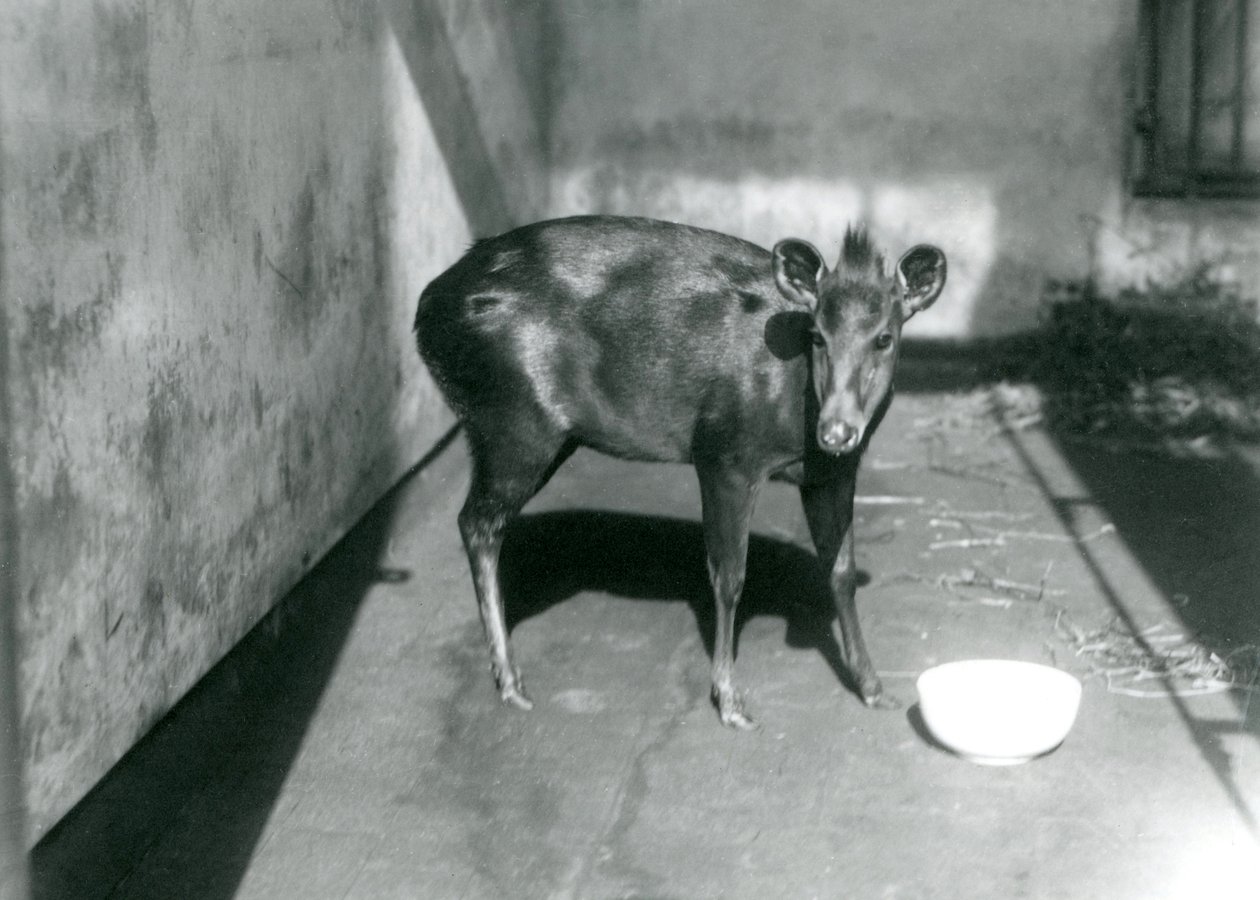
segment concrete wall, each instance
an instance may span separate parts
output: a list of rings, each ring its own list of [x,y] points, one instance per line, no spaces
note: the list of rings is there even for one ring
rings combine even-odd
[[[6,462],[10,457],[10,421],[7,395],[0,388],[0,898],[25,898],[28,891],[25,815],[26,800],[24,789],[18,685],[18,656],[16,616],[18,591],[18,534],[11,469]],[[8,381],[8,355],[7,322],[4,304],[0,303],[0,385]],[[4,269],[3,253],[0,245],[0,274]]]
[[[367,0],[225,0],[213,4],[156,0],[34,0],[0,9],[0,250],[12,356],[5,388],[12,411],[12,475],[22,543],[18,613],[24,746],[33,839],[77,800],[452,423],[417,360],[410,328],[415,299],[424,282],[457,258],[474,234],[537,216],[545,190],[532,110],[517,76],[495,79],[517,12],[490,1],[376,4]]]
[[[1058,4],[988,0],[851,2],[804,0],[779,5],[752,0],[599,3],[565,0],[551,7],[552,30],[563,37],[550,80],[553,212],[606,211],[654,215],[729,230],[766,245],[787,235],[806,237],[835,252],[847,221],[865,218],[891,253],[920,240],[942,245],[950,259],[950,285],[942,302],[913,323],[913,334],[958,337],[1009,331],[1033,324],[1044,279],[1098,277],[1110,284],[1135,280],[1162,266],[1224,251],[1237,259],[1250,253],[1260,283],[1254,204],[1236,205],[1232,212],[1214,204],[1136,204],[1125,199],[1137,3],[1076,0]],[[1142,261],[1133,246],[1151,247]],[[1238,236],[1239,221],[1252,223]]]

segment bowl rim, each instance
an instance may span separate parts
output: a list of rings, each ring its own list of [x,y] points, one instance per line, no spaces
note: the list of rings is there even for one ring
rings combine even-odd
[[[924,670],[916,679],[916,689],[920,689],[920,700],[922,685],[927,684],[946,676],[951,672],[972,668],[992,668],[996,670],[1016,670],[1043,675],[1051,680],[1058,680],[1064,688],[1078,692],[1084,688],[1081,679],[1071,673],[1052,665],[1025,660],[1006,658],[985,657],[960,659],[934,665]]]

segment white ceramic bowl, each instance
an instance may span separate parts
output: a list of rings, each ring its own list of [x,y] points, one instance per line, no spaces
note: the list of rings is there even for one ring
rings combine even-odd
[[[916,680],[922,717],[929,731],[941,744],[974,763],[989,765],[1009,765],[1023,762],[1053,750],[1064,740],[1075,721],[1082,692],[1080,680],[1065,672],[1042,664],[1000,659],[979,659],[947,663],[927,670]]]

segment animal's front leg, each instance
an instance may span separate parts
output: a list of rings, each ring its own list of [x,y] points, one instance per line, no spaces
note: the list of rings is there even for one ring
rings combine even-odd
[[[740,729],[750,729],[756,726],[744,709],[743,696],[734,683],[735,633],[735,613],[744,583],[749,527],[758,483],[730,470],[697,465],[701,488],[703,520],[709,574],[715,598],[716,620],[712,670],[712,693],[723,724]]]
[[[855,602],[857,576],[854,555],[853,503],[855,483],[851,477],[834,479],[820,484],[806,484],[801,487],[801,496],[808,523],[820,560],[829,572],[829,581],[839,625],[841,657],[857,692],[867,706],[877,708],[895,708],[899,705],[896,700],[885,695],[882,684],[872,665],[860,628]]]

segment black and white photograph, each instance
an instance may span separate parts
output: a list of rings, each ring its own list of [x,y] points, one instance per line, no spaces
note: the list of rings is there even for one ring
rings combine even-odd
[[[1253,900],[1260,897],[1260,0],[0,0],[0,900]]]

